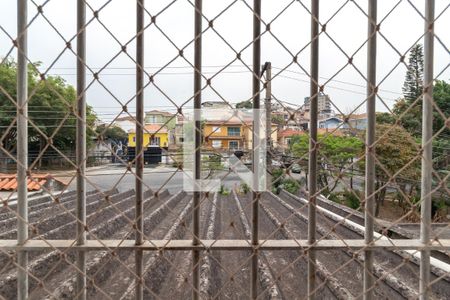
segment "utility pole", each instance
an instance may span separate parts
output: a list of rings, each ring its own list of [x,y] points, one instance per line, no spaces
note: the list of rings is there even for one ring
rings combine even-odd
[[[272,95],[271,90],[271,82],[272,78],[271,71],[271,62],[266,62],[263,67],[263,71],[266,75],[265,92],[265,98],[266,120],[266,138],[267,146],[266,153],[267,151],[266,158],[266,166],[267,170],[266,179],[266,190],[271,191],[272,178],[271,173],[272,175],[272,159],[271,154],[272,149],[271,132],[272,134],[271,125],[271,99]]]

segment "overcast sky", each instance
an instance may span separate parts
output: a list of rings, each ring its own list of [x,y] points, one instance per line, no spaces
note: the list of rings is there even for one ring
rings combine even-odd
[[[135,67],[133,59],[135,55],[135,0],[88,0],[87,19],[93,18],[93,12],[109,2],[99,13],[99,21],[93,20],[87,28],[87,63],[94,70],[107,66],[100,74],[100,81],[109,91],[93,80],[92,74],[88,73],[88,102],[103,120],[107,121],[120,111],[120,105],[110,93],[123,103],[130,101],[135,93]],[[171,100],[180,105],[193,95],[193,71],[188,62],[193,63],[194,9],[190,0],[177,0],[171,6],[169,0],[146,0],[146,7],[150,14],[157,15],[156,22],[145,31],[145,64],[147,72],[154,73],[167,63],[172,62],[155,77],[154,85],[150,85],[145,91],[145,105],[147,110],[152,109],[174,110]],[[203,34],[203,70],[206,77],[210,77],[227,64],[234,63],[212,79],[214,89],[206,88],[203,94],[203,101],[225,99],[231,103],[251,98],[251,78],[252,48],[250,44],[252,40],[252,1],[204,0],[204,16],[210,20],[214,19],[214,31],[210,28]],[[262,0],[262,20],[270,25],[271,31],[263,33],[261,62],[272,61],[274,79],[272,88],[274,97],[300,106],[309,92],[309,81],[303,70],[309,71],[310,16],[308,12],[310,1]],[[365,43],[367,34],[367,1],[320,0],[320,21],[327,24],[327,34],[320,35],[320,83],[333,79],[326,86],[325,91],[340,110],[347,113],[365,100],[365,80],[353,66],[347,66],[335,75],[347,62],[347,58],[334,43],[332,39],[350,56]],[[382,81],[380,95],[390,108],[400,96],[406,69],[403,64],[390,72],[400,59],[397,51],[403,54],[417,41],[423,43],[424,21],[420,14],[424,13],[425,1],[409,1],[417,7],[417,12],[408,1],[384,0],[378,2],[378,19],[383,20],[393,7],[398,5],[381,24],[381,32],[385,38],[378,36],[377,79]],[[53,64],[48,73],[61,75],[71,84],[75,84],[76,58],[65,46],[65,41],[72,38],[76,31],[76,0],[34,0],[29,2],[29,19],[35,18],[37,11],[36,5],[47,2],[43,8],[43,14],[59,32],[55,31],[42,15],[38,15],[29,28],[29,60],[42,62],[41,72]],[[6,56],[12,44],[4,30],[12,36],[16,36],[16,0],[0,0],[0,57]],[[443,44],[450,48],[450,10],[448,0],[437,0],[435,32]],[[435,39],[435,75],[440,73],[450,64],[449,52]],[[354,55],[354,65],[362,74],[366,74],[366,45]],[[446,69],[438,78],[450,81],[450,70]],[[178,51],[174,45],[181,49],[188,45],[184,52],[185,59],[177,57]],[[292,55],[302,50],[298,60],[299,64],[292,64]],[[129,42],[127,49],[131,58],[124,53],[120,53],[121,45]],[[377,111],[387,111],[383,103],[377,102]],[[234,61],[236,57],[235,51],[242,52],[242,61]],[[131,100],[129,107],[133,112],[135,103]],[[329,21],[339,8],[348,3]],[[151,20],[147,14],[146,25]],[[103,26],[107,26],[113,37]],[[358,112],[364,112],[364,105]],[[205,30],[208,24],[204,21]]]

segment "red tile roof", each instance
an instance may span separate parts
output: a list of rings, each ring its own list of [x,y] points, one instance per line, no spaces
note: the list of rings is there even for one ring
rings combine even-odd
[[[148,134],[157,133],[168,133],[168,131],[167,127],[159,125],[160,124],[146,124],[144,127],[144,133],[150,133]],[[129,133],[135,133],[135,128],[128,130]]]
[[[282,131],[277,135],[280,137],[288,137],[296,135],[300,135],[303,134],[303,131],[292,129],[286,129]]]
[[[39,190],[46,184],[48,180],[52,179],[56,180],[49,174],[31,174],[27,182],[28,191],[35,191]],[[12,191],[17,190],[18,184],[16,174],[8,174],[0,173],[0,191]]]

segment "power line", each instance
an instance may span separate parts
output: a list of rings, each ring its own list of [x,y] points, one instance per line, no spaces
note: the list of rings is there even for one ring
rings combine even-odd
[[[344,91],[351,93],[360,95],[367,96],[366,93],[358,91],[342,88],[330,85],[325,86],[332,89],[334,89]],[[278,77],[281,77],[297,81],[301,82],[310,83],[310,81],[308,80],[304,80],[297,78],[284,75],[278,75]],[[381,99],[395,102],[397,101],[396,99],[383,97],[383,98]]]
[[[164,69],[192,69],[192,72],[161,72],[156,74],[161,75],[186,75],[193,74],[194,70],[192,66],[160,66],[156,67],[147,67],[143,68],[149,70],[153,69],[157,70]],[[244,68],[247,70],[241,71],[221,71],[218,73],[251,73],[252,71],[248,69],[252,65],[228,65],[210,65],[208,66],[201,66],[204,68]],[[362,88],[366,88],[366,86],[352,82],[328,78],[328,77],[319,76],[319,78],[339,83],[358,87]],[[96,70],[135,70],[137,67],[112,67],[102,68],[98,67],[89,69]],[[309,77],[306,73],[282,68],[273,66],[274,69],[282,70],[283,72],[287,72]],[[399,92],[394,91],[385,89],[379,89],[380,92],[390,93],[395,95],[402,96],[403,94]],[[134,72],[130,74],[117,73],[101,74],[101,75],[116,76],[124,75],[135,76]],[[54,67],[50,69],[59,70],[69,70],[76,69],[76,67]],[[68,76],[75,76],[77,73],[63,74],[54,73],[53,75]],[[216,74],[217,72],[208,71],[206,72],[202,72],[202,74]]]
[[[328,77],[319,76],[319,78],[320,78],[336,82],[353,86],[361,87],[362,88],[366,88],[366,86],[364,85],[358,84],[340,80],[327,78]],[[281,68],[275,67],[273,67],[273,68],[285,71],[291,73],[293,73],[309,77],[306,73],[302,72],[295,71],[286,69],[285,70]],[[404,95],[402,93],[389,90],[381,89],[377,90],[379,91],[395,94],[400,96]]]

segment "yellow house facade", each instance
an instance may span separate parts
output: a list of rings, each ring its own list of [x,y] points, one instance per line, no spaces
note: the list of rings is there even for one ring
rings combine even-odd
[[[207,121],[204,125],[203,129],[204,145],[206,148],[210,148],[228,150],[250,150],[252,147],[252,126],[251,122],[246,122],[245,124],[240,120],[236,118],[233,118],[225,122]],[[275,147],[277,143],[277,128],[276,124],[272,124],[271,131],[271,138]]]
[[[234,122],[225,122],[227,123],[210,121],[204,124],[203,130],[204,144],[207,148],[236,150],[245,148],[244,131],[244,127],[242,123]]]
[[[166,127],[155,124],[148,124],[150,125],[145,125],[144,129],[143,142],[143,147],[154,147],[167,148],[169,145],[169,133]],[[135,129],[131,129],[128,133],[128,147],[136,147],[136,134]]]

